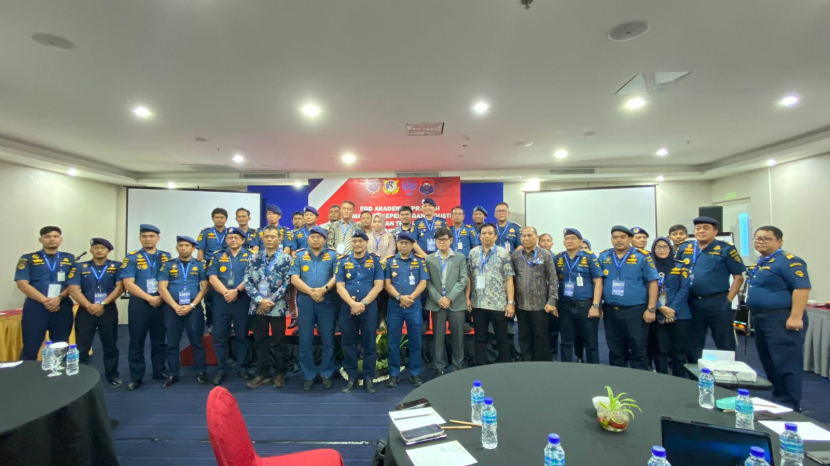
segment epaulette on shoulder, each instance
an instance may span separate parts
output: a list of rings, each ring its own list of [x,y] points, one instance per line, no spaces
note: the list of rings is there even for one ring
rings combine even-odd
[[[591,251],[590,249],[585,251],[584,252],[590,255],[594,255],[593,251]]]
[[[391,255],[386,256],[385,255],[384,260],[388,260],[388,259],[396,257],[395,256],[395,254],[393,254]]]
[[[130,255],[136,255],[138,252],[138,250],[134,250],[136,251],[132,251],[128,253],[128,257]]]
[[[211,229],[212,228],[214,227],[205,227],[200,231],[206,231]]]
[[[472,224],[465,224],[465,227],[468,228],[473,228]]]
[[[789,260],[793,260],[798,258],[797,257],[791,253],[786,251],[783,251],[784,256]]]
[[[649,255],[651,253],[645,249],[641,248],[637,248],[638,251],[645,255]]]
[[[603,254],[608,251],[612,249],[610,248],[607,249],[602,251],[601,250],[600,254]]]
[[[427,256],[425,256],[417,253],[412,254],[416,257],[423,259]]]
[[[302,252],[307,250],[307,248],[303,248],[295,250],[295,254],[296,253]]]

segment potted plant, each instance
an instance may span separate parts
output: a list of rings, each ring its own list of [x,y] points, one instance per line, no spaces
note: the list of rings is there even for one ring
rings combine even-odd
[[[635,400],[628,398],[622,398],[626,393],[620,393],[615,396],[611,388],[606,386],[608,394],[608,401],[599,401],[597,409],[597,419],[603,428],[611,432],[622,432],[627,428],[634,414],[631,408],[636,408],[642,412],[642,410],[635,404]]]

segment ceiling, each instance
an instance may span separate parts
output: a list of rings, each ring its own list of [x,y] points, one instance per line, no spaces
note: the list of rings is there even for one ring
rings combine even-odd
[[[81,175],[125,184],[192,183],[245,184],[238,172],[288,172],[291,180],[315,177],[423,171],[481,179],[618,177],[684,179],[710,178],[762,166],[770,156],[782,161],[830,152],[830,60],[828,56],[830,1],[696,0],[688,3],[653,0],[535,0],[527,10],[516,0],[348,0],[289,1],[151,0],[116,2],[109,0],[7,0],[0,21],[0,159],[58,170],[76,166]],[[668,91],[646,97],[648,104],[636,112],[622,108],[629,97],[614,93],[639,72],[692,72]],[[647,20],[651,29],[636,41],[612,42],[605,36],[614,25],[633,20]],[[445,122],[443,136],[406,137],[406,122]],[[67,52],[39,45],[30,38],[35,33],[54,34],[73,41],[77,48]],[[594,175],[548,175],[551,169],[596,168]],[[298,108],[313,100],[324,112],[311,121]],[[138,120],[130,110],[140,103],[156,113],[151,120]],[[792,92],[802,97],[797,107],[783,107],[776,102]],[[355,165],[345,167],[339,157],[348,150],[358,156]],[[484,116],[470,109],[480,99],[492,105]],[[553,151],[564,148],[571,154],[563,160],[554,159]],[[230,161],[236,151],[246,156],[243,165]],[[653,155],[662,146],[671,152],[666,158]],[[533,141],[531,148],[514,147],[518,141]]]

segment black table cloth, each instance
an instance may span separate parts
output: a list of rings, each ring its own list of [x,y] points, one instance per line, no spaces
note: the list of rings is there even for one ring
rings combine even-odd
[[[403,401],[426,398],[445,420],[470,420],[470,392],[473,380],[481,380],[485,395],[493,398],[498,417],[498,448],[485,451],[481,445],[481,428],[475,427],[470,430],[447,430],[447,441],[458,440],[481,465],[535,465],[543,463],[543,452],[549,433],[559,433],[569,466],[609,464],[645,465],[650,457],[652,446],[661,444],[660,417],[665,416],[734,427],[735,415],[716,410],[706,410],[698,406],[698,387],[695,381],[646,371],[589,364],[541,362],[496,364],[461,370],[435,379],[412,391]],[[637,401],[643,412],[637,411],[627,430],[621,433],[606,432],[598,423],[592,401],[593,396],[607,396],[605,385],[611,386],[615,393],[624,392]],[[389,440],[386,456],[386,465],[411,465],[406,449],[433,445],[434,441],[406,448],[396,427],[390,421]],[[805,442],[805,450],[830,450],[830,443]],[[803,415],[791,413],[783,415],[784,421],[813,421]],[[735,396],[734,392],[716,386],[715,398]],[[774,454],[777,459],[778,436],[772,432]],[[756,422],[756,430],[769,432],[760,423]],[[811,460],[805,459],[805,465],[815,465]]]
[[[2,406],[0,417],[0,464],[12,466],[23,465],[29,466],[64,465],[118,465],[111,434],[110,421],[106,410],[99,372],[92,367],[81,365],[79,373],[73,376],[47,377],[47,372],[41,370],[40,362],[25,362],[12,369],[0,369],[0,402]]]

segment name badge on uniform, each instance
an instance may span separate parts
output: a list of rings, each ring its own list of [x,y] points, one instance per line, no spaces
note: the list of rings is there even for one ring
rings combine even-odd
[[[103,292],[97,292],[95,293],[94,294],[94,304],[99,304],[103,303],[103,302],[107,296],[107,294]]]
[[[233,272],[231,270],[230,276],[227,278],[227,282],[228,286],[232,287],[235,286],[235,282]]]
[[[269,295],[269,283],[266,281],[262,281],[258,284],[258,288],[259,294],[263,297],[265,297]]]
[[[478,275],[476,278],[476,289],[479,290],[484,290],[485,288],[486,283],[485,276],[483,275]]]
[[[343,243],[339,243],[338,245],[337,243],[336,250],[338,255],[343,255],[345,252],[345,244]]]
[[[159,292],[158,291],[158,283],[157,279],[147,279],[146,281],[146,285],[147,293],[151,293],[150,294]]]
[[[658,299],[658,307],[661,307],[666,306],[667,298],[665,293],[660,293]]]
[[[692,270],[689,274],[689,286],[691,287],[694,282],[694,271]]]
[[[427,239],[427,251],[429,252],[433,252],[436,250],[436,246],[434,238],[432,239]]]
[[[47,294],[47,298],[54,298],[59,296],[61,292],[61,285],[59,284],[49,284],[48,287]]]
[[[580,275],[578,275],[576,279],[576,286],[582,287],[583,285],[584,287],[583,277]]]
[[[457,244],[457,250],[462,250],[463,248],[463,244],[460,240]]]
[[[574,283],[569,281],[564,284],[564,288],[563,295],[566,297],[573,297],[574,295],[575,284]]]
[[[414,275],[410,274],[409,279],[409,285],[415,285],[416,283],[416,281]]]
[[[620,296],[620,297],[624,296],[625,285],[625,281],[621,280],[613,280],[612,283],[612,295],[615,296]]]
[[[182,305],[187,305],[191,304],[191,300],[190,291],[188,290],[181,290],[179,294],[179,304]]]
[[[65,272],[61,271],[60,270],[57,274],[57,280],[60,284],[61,283],[65,281]]]

